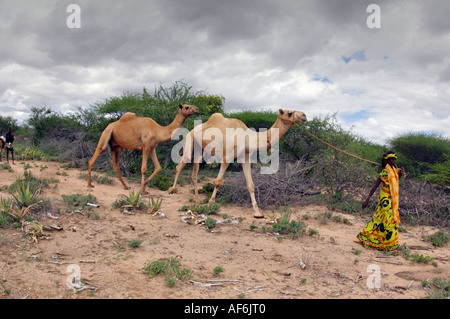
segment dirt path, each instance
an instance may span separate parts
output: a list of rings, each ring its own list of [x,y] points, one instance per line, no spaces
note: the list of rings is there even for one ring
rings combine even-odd
[[[98,185],[92,189],[86,188],[86,182],[80,178],[78,169],[62,169],[60,163],[34,161],[25,163],[17,161],[12,172],[1,170],[0,187],[12,184],[17,176],[22,178],[25,164],[29,164],[32,174],[37,177],[58,179],[58,183],[53,183],[42,192],[43,197],[50,199],[53,206],[52,215],[59,218],[54,219],[42,214],[39,220],[45,225],[56,225],[64,229],[60,231],[46,231],[51,237],[34,243],[17,228],[0,229],[0,279],[2,283],[0,298],[173,298],[269,299],[296,298],[308,299],[325,298],[375,299],[382,298],[427,298],[430,290],[423,287],[421,280],[439,277],[450,278],[450,257],[449,246],[437,248],[422,240],[424,234],[433,234],[437,229],[430,227],[415,227],[404,225],[408,232],[400,232],[400,243],[417,249],[410,252],[433,257],[438,265],[414,263],[401,256],[389,256],[382,252],[367,250],[353,240],[369,218],[335,213],[350,220],[351,225],[319,218],[328,209],[320,206],[295,207],[292,219],[309,217],[305,222],[317,234],[306,234],[298,239],[281,238],[262,229],[271,227],[268,216],[274,214],[280,215],[279,211],[264,211],[266,218],[262,220],[253,220],[251,208],[228,205],[222,207],[218,215],[212,216],[218,221],[223,220],[223,214],[234,218],[232,223],[218,223],[214,232],[208,232],[203,225],[191,225],[182,221],[179,209],[192,198],[191,185],[179,187],[178,193],[173,195],[151,188],[149,194],[163,198],[161,210],[166,217],[138,213],[130,215],[110,207],[120,194],[128,195],[115,178],[113,185]],[[182,266],[193,271],[194,275],[191,281],[177,283],[175,287],[167,287],[162,276],[150,278],[142,272],[144,265],[159,258],[178,258]],[[94,194],[101,208],[92,208],[93,214],[66,212],[60,196],[75,194]],[[67,286],[67,279],[75,273],[72,267],[78,267],[84,284],[96,288],[75,292]],[[381,287],[377,289],[368,288],[368,283],[375,283],[373,269],[379,269]],[[135,239],[142,241],[138,248],[133,248],[127,243]],[[218,266],[225,270],[216,276],[213,269]],[[300,264],[301,258],[306,266],[303,270]],[[4,189],[0,196],[8,197]],[[138,190],[139,184],[129,185]]]

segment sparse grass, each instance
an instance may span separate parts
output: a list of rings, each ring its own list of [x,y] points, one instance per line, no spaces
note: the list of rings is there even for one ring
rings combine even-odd
[[[7,162],[3,163],[0,163],[0,170],[8,170],[6,171],[11,172],[13,171],[9,163]]]
[[[210,231],[214,229],[216,225],[216,220],[210,217],[208,217],[205,222],[205,224],[207,228],[208,231]]]
[[[328,220],[339,223],[343,223],[347,225],[352,225],[352,224],[348,218],[344,217],[339,216],[341,215],[334,215],[333,212],[327,211],[318,215],[316,218],[322,224],[327,224]]]
[[[28,186],[31,192],[33,193],[46,187],[51,183],[56,183],[59,181],[55,179],[46,179],[38,178],[34,177],[30,171],[24,171],[23,176],[22,178],[18,177],[15,179],[14,183],[9,186],[9,191],[11,192],[15,192],[24,186]]]
[[[113,179],[109,177],[105,176],[100,176],[96,174],[91,174],[91,180],[99,184],[105,184],[110,185],[113,183]],[[88,173],[84,173],[82,171],[79,175],[80,178],[87,181],[88,175]]]
[[[193,271],[187,268],[181,268],[181,264],[180,261],[172,257],[167,259],[160,259],[144,265],[144,273],[148,275],[152,278],[160,274],[165,275],[165,281],[166,285],[173,288],[178,280],[184,281],[191,279],[194,275]]]
[[[96,203],[97,201],[96,197],[91,194],[85,195],[81,195],[83,194],[75,193],[77,194],[67,195],[61,195],[62,199],[66,206],[69,210],[74,210],[78,208],[83,208],[88,203]]]
[[[318,230],[311,228],[309,228],[308,233],[309,236],[313,236],[315,235],[319,236],[320,235]]]
[[[306,225],[303,221],[298,220],[298,221],[291,220],[291,208],[285,208],[285,212],[272,227],[272,232],[282,234],[292,238],[297,238],[305,233]]]
[[[123,194],[119,195],[119,199],[115,201],[112,205],[112,206],[116,208],[120,208],[126,206],[128,206],[133,209],[138,209],[142,210],[146,208],[147,208],[144,201],[141,196],[140,191],[140,190],[136,192],[134,190],[130,190],[128,196]]]
[[[432,257],[420,255],[416,253],[410,256],[412,262],[424,263],[427,264],[431,263],[432,265],[436,267],[438,266],[437,264]]]
[[[41,150],[35,146],[28,146],[22,151],[21,156],[22,160],[41,160],[43,156],[43,154]]]
[[[214,215],[218,213],[220,210],[220,205],[216,203],[211,203],[207,204],[200,204],[184,205],[178,210],[181,211],[186,211],[190,210],[193,212],[200,214]]]
[[[216,266],[213,270],[213,274],[217,276],[218,275],[223,272],[224,272],[223,266],[219,265],[220,266]]]
[[[447,243],[450,241],[450,235],[441,230],[433,234],[425,237],[425,241],[431,242],[434,246],[438,247],[442,247]]]
[[[128,244],[131,248],[137,248],[141,245],[142,241],[137,239],[133,239],[129,241]]]
[[[450,296],[450,279],[448,279],[439,277],[437,278],[433,278],[433,286],[437,289],[435,289],[429,294],[429,298],[432,299],[448,299]],[[427,284],[428,286],[428,282],[426,282],[426,284],[423,282],[421,283],[426,286]]]
[[[161,175],[158,175],[154,176],[148,185],[150,187],[154,187],[164,191],[166,191],[171,187],[173,183],[173,179],[169,177]]]
[[[8,214],[14,219],[20,223],[22,223],[27,215],[31,212],[33,207],[41,203],[39,202],[41,201],[38,202],[25,207],[13,208],[11,205],[11,208],[7,211],[5,212]]]
[[[16,193],[14,193],[10,195],[14,198],[15,202],[19,209],[27,207],[33,206],[37,203],[40,202],[39,199],[40,189],[38,189],[34,191],[30,189],[30,183],[28,182],[27,184],[23,183],[21,183],[18,185]]]
[[[163,199],[154,199],[152,196],[149,201],[149,209],[151,214],[155,213],[159,211],[161,207]]]

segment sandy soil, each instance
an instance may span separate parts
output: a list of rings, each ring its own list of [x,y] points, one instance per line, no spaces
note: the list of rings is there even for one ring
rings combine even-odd
[[[0,291],[0,298],[78,299],[83,298],[149,298],[276,299],[292,299],[345,298],[356,299],[405,298],[427,298],[430,288],[424,288],[421,281],[438,277],[450,278],[450,257],[449,244],[438,249],[422,239],[424,234],[432,234],[439,229],[428,227],[415,227],[403,225],[408,231],[400,233],[400,243],[411,247],[411,252],[433,257],[439,266],[408,261],[402,256],[390,256],[385,253],[366,249],[355,241],[355,237],[368,221],[369,216],[341,215],[352,221],[350,225],[329,220],[325,223],[316,217],[328,210],[323,206],[294,207],[293,219],[308,215],[308,228],[319,232],[314,235],[305,235],[297,239],[281,238],[269,232],[263,232],[263,226],[271,228],[269,215],[281,215],[279,211],[265,210],[266,219],[254,220],[251,207],[223,206],[215,219],[222,220],[222,213],[235,218],[235,224],[218,223],[214,232],[208,232],[203,225],[192,225],[182,221],[179,209],[192,198],[191,185],[178,188],[178,193],[173,195],[151,188],[149,194],[163,199],[161,210],[166,217],[141,213],[126,214],[120,210],[111,208],[111,204],[122,194],[128,195],[115,177],[112,185],[97,185],[93,189],[86,187],[86,182],[79,177],[80,169],[63,170],[60,163],[35,161],[21,162],[17,160],[12,172],[1,170],[0,187],[12,184],[17,176],[22,177],[25,164],[30,164],[33,176],[59,179],[58,183],[43,190],[42,195],[52,201],[54,219],[44,214],[38,215],[42,225],[58,225],[62,230],[44,231],[49,238],[39,238],[36,244],[18,228],[0,228],[0,279],[3,286]],[[176,287],[167,287],[162,276],[150,278],[143,273],[143,266],[159,258],[178,258],[183,267],[191,269],[195,274],[191,281],[177,282]],[[66,211],[60,195],[93,194],[101,207],[92,209],[98,218],[86,215],[86,207],[82,213]],[[75,273],[72,267],[79,267],[83,285],[93,287],[75,292],[66,283]],[[372,269],[381,269],[380,288],[369,288],[375,273]],[[136,238],[142,242],[138,248],[129,247],[128,242]],[[221,266],[224,272],[214,275],[213,268]],[[129,185],[138,191],[139,185],[134,183]],[[257,224],[257,229],[251,229],[252,222]],[[57,175],[56,172],[65,172],[67,176]],[[300,259],[307,265],[303,270]],[[8,196],[5,190],[0,196]]]

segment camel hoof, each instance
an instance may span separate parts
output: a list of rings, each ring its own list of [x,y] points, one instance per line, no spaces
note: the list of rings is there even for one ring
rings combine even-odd
[[[175,187],[171,187],[168,189],[168,193],[171,194],[173,194],[176,190],[176,188]]]
[[[261,219],[259,218],[264,218],[264,215],[261,213],[255,213],[253,217],[256,218]]]
[[[90,187],[88,188],[94,188],[94,186],[90,184],[86,186]]]

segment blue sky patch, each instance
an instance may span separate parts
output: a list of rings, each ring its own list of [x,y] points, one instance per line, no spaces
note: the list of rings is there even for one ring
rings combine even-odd
[[[315,81],[316,81],[324,83],[333,83],[333,82],[329,77],[325,76],[324,77],[317,75],[315,75],[312,80]]]
[[[342,118],[347,122],[353,123],[351,122],[357,122],[362,119],[366,119],[370,116],[369,112],[365,110],[362,110],[357,112],[345,115],[342,115]]]
[[[363,61],[367,61],[367,58],[365,54],[365,50],[361,50],[359,51],[358,51],[349,56],[343,56],[341,57],[343,61],[347,64],[352,60],[359,61],[359,62]]]

